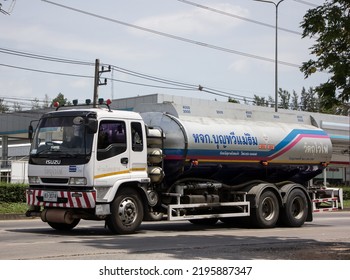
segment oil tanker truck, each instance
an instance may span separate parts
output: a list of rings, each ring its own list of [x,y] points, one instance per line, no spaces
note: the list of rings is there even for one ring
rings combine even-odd
[[[206,108],[193,104],[187,105],[171,103],[155,104],[144,104],[136,107],[134,112],[130,111],[112,110],[107,101],[107,106],[60,108],[44,114],[34,125],[29,126],[29,136],[32,141],[28,169],[29,186],[26,191],[28,209],[27,216],[38,216],[55,230],[71,230],[83,219],[105,221],[106,226],[114,233],[127,234],[136,232],[143,221],[156,220],[188,220],[193,223],[213,225],[219,221],[227,224],[246,223],[253,227],[270,228],[282,224],[289,227],[300,227],[307,221],[312,221],[314,199],[318,197],[319,190],[308,187],[308,181],[322,172],[330,161],[332,153],[332,143],[326,132],[317,127],[313,118],[289,113],[271,113],[240,110],[221,109],[219,105]]]

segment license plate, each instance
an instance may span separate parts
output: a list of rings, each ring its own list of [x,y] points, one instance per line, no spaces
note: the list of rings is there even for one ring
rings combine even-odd
[[[53,191],[43,191],[43,201],[48,202],[57,202],[58,194],[57,192]]]

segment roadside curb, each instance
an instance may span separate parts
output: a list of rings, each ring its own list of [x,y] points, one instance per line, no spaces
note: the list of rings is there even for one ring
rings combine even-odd
[[[34,219],[38,217],[28,217],[24,214],[0,214],[0,220],[12,220],[29,219]]]

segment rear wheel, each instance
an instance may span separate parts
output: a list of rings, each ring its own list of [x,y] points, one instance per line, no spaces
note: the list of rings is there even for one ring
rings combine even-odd
[[[163,215],[165,215],[161,212],[153,211],[149,211],[149,209],[145,209],[144,216],[143,220],[146,221],[161,221],[163,219]]]
[[[253,208],[251,212],[253,225],[257,227],[264,228],[271,228],[275,226],[278,219],[280,210],[278,200],[274,192],[268,190],[263,192],[259,198],[258,204],[257,208]]]
[[[307,199],[305,194],[302,190],[298,189],[293,189],[290,193],[287,199],[285,207],[283,210],[282,218],[281,222],[287,226],[294,227],[298,227],[302,226],[305,222],[307,217],[308,211],[308,206]]]
[[[135,232],[142,222],[144,213],[142,204],[140,196],[138,192],[134,189],[130,188],[127,188],[120,191],[115,198],[111,205],[111,215],[109,215],[106,221],[107,226],[113,233],[124,234],[130,234]]]

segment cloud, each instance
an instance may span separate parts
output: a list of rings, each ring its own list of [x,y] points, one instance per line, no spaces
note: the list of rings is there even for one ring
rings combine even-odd
[[[250,70],[250,66],[249,62],[245,59],[237,59],[231,63],[228,67],[228,70],[233,72],[242,74],[243,73],[248,73]]]
[[[81,78],[79,79],[77,79],[71,82],[70,85],[73,87],[71,88],[82,89],[89,89],[91,86],[91,81],[87,79]]]
[[[175,13],[143,18],[133,23],[136,25],[155,30],[174,34],[189,35],[193,34],[206,35],[212,35],[224,32],[241,24],[241,21],[237,19],[219,14],[214,12],[199,8],[194,8],[192,9]],[[215,9],[236,15],[244,16],[248,16],[248,10],[226,3],[217,3],[209,7]]]
[[[111,38],[105,41],[102,37],[95,38],[82,35],[80,36],[75,33],[66,32],[59,30],[53,30],[43,25],[31,24],[25,24],[17,23],[10,26],[0,26],[0,40],[9,43],[10,41],[12,45],[19,49],[34,50],[33,52],[42,54],[47,53],[56,53],[56,56],[75,57],[77,58],[82,57],[82,53],[92,58],[91,62],[93,62],[95,57],[100,57],[102,54],[110,59],[123,60],[131,60],[136,61],[144,58],[145,56],[150,57],[151,53],[146,54],[139,48],[132,43]]]

